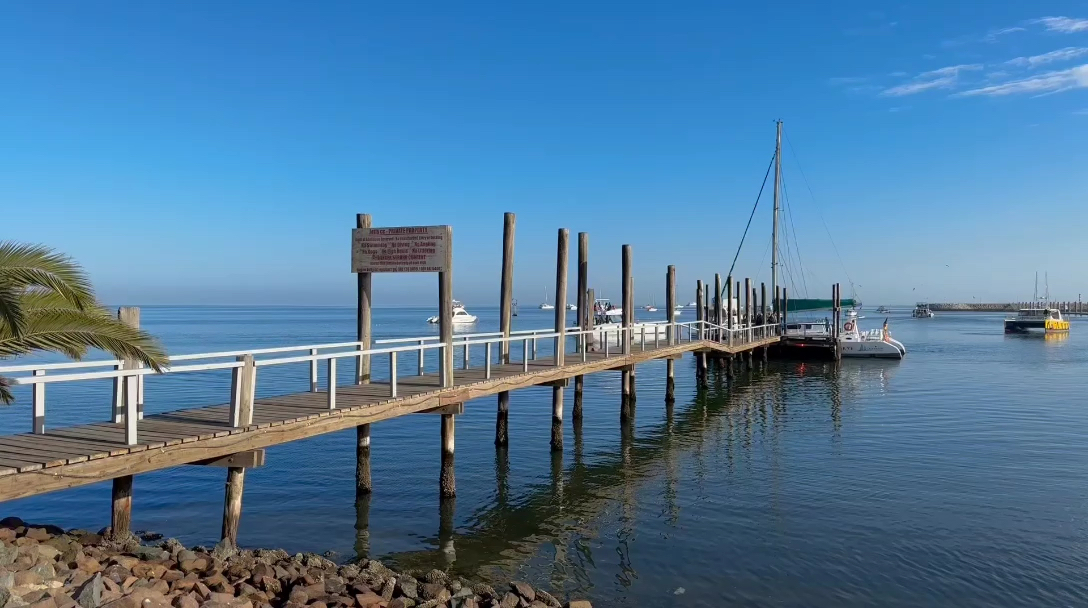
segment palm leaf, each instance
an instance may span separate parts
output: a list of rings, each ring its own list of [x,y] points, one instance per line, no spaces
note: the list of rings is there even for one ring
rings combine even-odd
[[[54,309],[26,310],[26,328],[20,335],[0,329],[0,357],[16,356],[39,350],[58,352],[75,359],[83,358],[89,348],[104,350],[118,357],[135,359],[157,371],[161,371],[168,366],[168,359],[164,350],[149,333],[127,326],[96,307],[90,310]]]
[[[80,309],[96,306],[95,296],[90,282],[82,268],[70,258],[45,246],[4,241],[0,243],[0,286],[10,290],[22,290],[36,287],[55,292]],[[12,326],[18,328],[18,324],[12,323]]]

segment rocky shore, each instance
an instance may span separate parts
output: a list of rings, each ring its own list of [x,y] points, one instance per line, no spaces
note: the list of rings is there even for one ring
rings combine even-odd
[[[0,608],[474,608],[591,608],[589,601],[573,600],[563,604],[546,592],[519,581],[496,588],[449,575],[437,569],[424,573],[396,573],[375,560],[343,565],[314,554],[290,555],[281,550],[239,550],[222,543],[211,550],[197,546],[189,550],[178,541],[145,534],[142,539],[132,536],[122,542],[108,539],[104,534],[80,530],[67,531],[53,526],[27,524],[16,518],[0,519]]]

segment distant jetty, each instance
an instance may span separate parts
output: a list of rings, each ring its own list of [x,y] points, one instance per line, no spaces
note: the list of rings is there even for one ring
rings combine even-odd
[[[1030,302],[1013,302],[1011,303],[933,303],[929,304],[930,309],[939,312],[1011,312],[1034,305]],[[1065,314],[1088,314],[1088,304],[1074,301],[1072,302],[1054,302],[1046,306],[1057,307]]]

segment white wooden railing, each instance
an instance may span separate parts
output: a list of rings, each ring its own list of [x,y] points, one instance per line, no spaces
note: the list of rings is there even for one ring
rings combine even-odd
[[[326,399],[329,410],[337,408],[337,360],[357,359],[361,371],[363,357],[389,356],[389,397],[398,397],[398,378],[405,376],[398,369],[398,356],[404,353],[417,353],[416,376],[425,375],[425,353],[433,350],[438,352],[440,371],[444,368],[444,358],[463,348],[462,369],[470,369],[470,349],[477,347],[484,350],[484,379],[491,379],[493,366],[502,362],[499,354],[506,343],[507,361],[514,363],[514,343],[520,344],[522,372],[528,372],[531,361],[537,359],[537,341],[547,339],[553,340],[554,365],[563,365],[569,352],[586,362],[590,348],[607,356],[665,345],[702,340],[739,345],[777,335],[778,325],[730,329],[704,321],[643,323],[628,328],[607,326],[586,330],[573,327],[560,332],[544,329],[511,331],[509,337],[497,332],[457,334],[449,347],[436,336],[374,340],[375,348],[362,349],[363,343],[357,341],[176,355],[169,358],[169,367],[160,372],[139,365],[127,367],[122,360],[103,360],[24,364],[0,367],[0,374],[9,378],[13,385],[32,386],[32,433],[45,434],[46,388],[51,383],[110,379],[114,385],[112,416],[114,423],[124,423],[125,441],[130,446],[138,443],[138,421],[142,418],[144,378],[151,375],[172,375],[230,369],[232,374],[229,423],[234,428],[251,424],[258,368],[305,363],[309,365],[309,391],[318,392],[319,369],[322,361],[326,367]],[[357,375],[356,384],[362,383],[362,378]]]

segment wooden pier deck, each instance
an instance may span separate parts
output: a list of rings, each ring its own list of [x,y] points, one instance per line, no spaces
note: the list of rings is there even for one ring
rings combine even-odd
[[[565,363],[557,367],[552,357],[528,360],[528,372],[522,362],[492,365],[488,379],[484,367],[455,370],[452,387],[442,389],[437,374],[398,377],[396,397],[392,397],[389,381],[336,387],[336,409],[329,409],[327,391],[297,393],[254,400],[252,424],[235,427],[231,425],[229,403],[146,416],[138,424],[138,444],[126,445],[125,424],[109,422],[51,429],[44,434],[0,435],[0,502],[175,466],[201,462],[397,417],[463,403],[472,399],[613,369],[621,369],[651,360],[677,357],[696,350],[734,353],[764,347],[778,340],[777,335],[731,347],[708,340],[683,341],[674,345],[635,346],[630,354],[587,351],[585,363],[580,356],[568,355]]]

